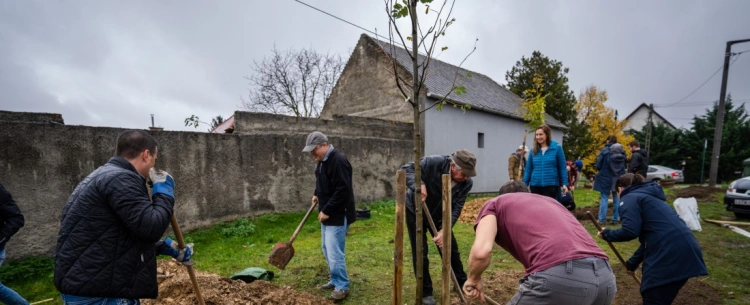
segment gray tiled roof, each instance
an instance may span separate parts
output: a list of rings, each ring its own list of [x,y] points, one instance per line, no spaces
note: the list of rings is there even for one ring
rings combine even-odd
[[[436,94],[442,97],[450,91],[457,71],[459,76],[455,84],[466,88],[466,93],[459,95],[453,93],[447,98],[458,103],[471,105],[472,109],[494,113],[523,120],[523,113],[520,98],[485,75],[471,71],[471,78],[466,76],[470,71],[432,58],[428,67],[425,82],[428,94]],[[394,53],[398,63],[411,73],[412,69],[412,62],[407,52],[396,45]],[[381,47],[389,55],[392,49],[391,44],[363,34]],[[563,124],[548,114],[546,114],[546,123],[551,126],[561,128],[566,128]],[[419,54],[419,63],[427,59],[424,55]]]

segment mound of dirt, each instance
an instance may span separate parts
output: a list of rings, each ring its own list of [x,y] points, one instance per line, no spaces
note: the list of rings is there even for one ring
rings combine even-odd
[[[679,189],[675,191],[675,198],[685,198],[694,197],[699,202],[716,202],[717,200],[716,194],[726,192],[726,189],[704,186],[690,186],[685,188]]]
[[[488,197],[486,198],[480,198],[474,199],[465,203],[460,216],[459,217],[458,221],[466,223],[474,223],[481,209],[488,200],[492,199],[492,197]]]
[[[259,279],[249,284],[239,280],[233,280],[213,274],[196,271],[196,278],[206,305],[217,305],[284,304],[307,305],[330,305],[335,303],[328,300],[309,293],[297,291],[287,287],[280,287]],[[157,299],[142,299],[142,305],[175,305],[198,304],[197,298],[194,291],[193,286],[186,268],[182,265],[172,261],[159,260],[157,264],[158,268],[159,288],[159,295]]]

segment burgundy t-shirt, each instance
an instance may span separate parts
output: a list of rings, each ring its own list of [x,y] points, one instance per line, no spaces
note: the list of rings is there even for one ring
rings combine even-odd
[[[594,257],[608,259],[606,255],[576,218],[554,199],[544,196],[528,193],[509,193],[494,198],[485,203],[477,218],[474,228],[485,215],[496,215],[498,232],[494,241],[524,265],[526,269],[526,275],[544,270],[567,261],[581,258]]]

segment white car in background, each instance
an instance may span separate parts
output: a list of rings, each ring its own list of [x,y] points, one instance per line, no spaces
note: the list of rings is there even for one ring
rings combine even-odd
[[[657,165],[649,165],[648,167],[646,181],[658,181],[665,178],[670,177],[677,183],[681,183],[684,182],[684,178],[682,170],[678,170],[663,166]]]
[[[732,211],[737,218],[750,218],[750,177],[744,177],[729,184],[726,194],[724,198],[724,203],[727,211]]]

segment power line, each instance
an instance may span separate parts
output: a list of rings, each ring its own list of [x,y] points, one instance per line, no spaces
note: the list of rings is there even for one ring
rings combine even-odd
[[[327,15],[353,26],[372,34],[379,38],[388,39],[372,31],[358,25],[327,12],[320,9],[311,5],[306,3],[299,0],[293,0],[295,1]]]
[[[723,63],[709,78],[689,94],[683,98],[676,102],[671,104],[660,106],[663,107],[670,107],[675,105],[683,101],[694,94],[696,92],[700,89],[714,77],[718,72],[722,71],[723,67]],[[740,55],[745,52],[750,51],[750,50],[746,50],[748,51],[744,51],[730,54],[730,56],[738,56],[728,65],[730,66],[739,59]]]
[[[653,107],[658,108],[662,108],[679,107],[700,106],[712,105],[718,103],[718,102],[719,101],[715,100],[713,101],[693,102],[681,103],[680,105],[668,106],[670,105],[660,106],[656,105]],[[737,102],[743,102],[750,101],[750,98],[740,99],[734,99],[734,98],[730,101],[734,103]]]

